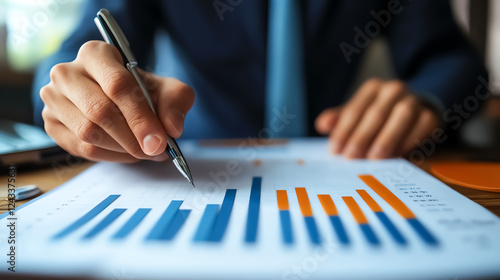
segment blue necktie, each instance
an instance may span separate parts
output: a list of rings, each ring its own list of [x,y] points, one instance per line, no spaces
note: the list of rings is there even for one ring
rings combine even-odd
[[[266,121],[266,125],[270,130],[270,136],[275,137],[298,137],[305,136],[307,132],[307,123],[304,75],[302,45],[302,27],[300,19],[300,0],[270,0],[269,9],[268,52],[267,64]]]

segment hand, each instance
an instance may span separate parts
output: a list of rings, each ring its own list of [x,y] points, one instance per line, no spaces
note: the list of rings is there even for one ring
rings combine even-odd
[[[144,80],[156,105],[157,117],[150,109],[133,75],[124,67],[123,60],[118,50],[112,45],[99,41],[89,41],[81,47],[75,61],[58,64],[53,67],[50,74],[51,82],[40,90],[40,95],[45,105],[42,114],[46,131],[60,146],[73,155],[96,161],[134,162],[143,159],[162,161],[168,158],[165,152],[167,143],[166,134],[178,139],[182,134],[185,116],[194,103],[194,92],[189,86],[175,79],[161,77],[141,71]]]
[[[315,125],[318,132],[324,134],[329,134],[330,148],[332,153],[341,154],[348,158],[360,158],[379,159],[408,154],[416,146],[419,141],[430,135],[433,129],[437,128],[439,124],[437,115],[429,108],[423,105],[414,94],[413,95],[402,81],[384,81],[376,79],[372,79],[365,82],[348,102],[343,106],[327,109],[318,116]]]

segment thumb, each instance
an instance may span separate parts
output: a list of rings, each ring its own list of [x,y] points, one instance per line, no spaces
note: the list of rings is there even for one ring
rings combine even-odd
[[[318,133],[323,134],[325,135],[330,133],[334,128],[339,118],[341,110],[341,107],[335,107],[333,108],[329,108],[324,110],[316,119],[315,123],[315,127]]]
[[[160,120],[168,135],[174,138],[178,138],[182,135],[185,117],[188,112],[193,106],[195,98],[195,94],[193,89],[184,83],[174,78],[169,78],[157,77],[161,80],[157,92],[157,112]]]

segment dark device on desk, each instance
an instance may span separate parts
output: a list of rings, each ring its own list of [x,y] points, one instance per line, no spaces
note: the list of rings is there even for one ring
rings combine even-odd
[[[27,124],[0,119],[0,167],[4,167],[12,164],[19,165],[29,164],[32,165],[41,165],[56,161],[63,160],[67,154],[64,150],[57,145],[41,128]]]

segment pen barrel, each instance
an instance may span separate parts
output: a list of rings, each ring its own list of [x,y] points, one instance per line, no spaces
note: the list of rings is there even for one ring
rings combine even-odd
[[[184,157],[183,156],[175,140],[171,137],[167,135],[167,146],[166,151],[170,158],[173,160],[180,157]]]
[[[131,63],[127,63],[126,68],[132,73],[138,84],[150,108],[154,113],[156,115],[157,113],[153,101],[149,92],[138,71],[137,65],[136,61]]]

